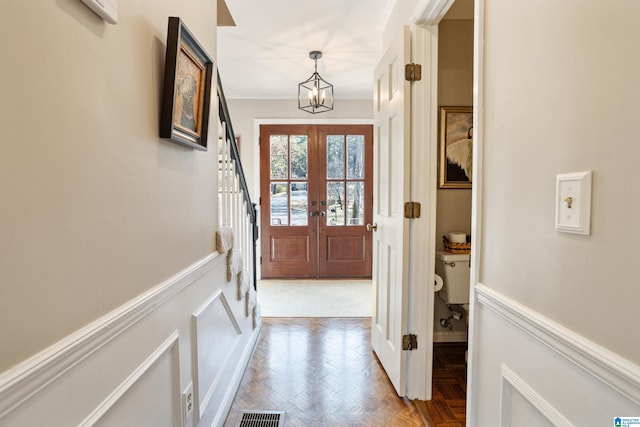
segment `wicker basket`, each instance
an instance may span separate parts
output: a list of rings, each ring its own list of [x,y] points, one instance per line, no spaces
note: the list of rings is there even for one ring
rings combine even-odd
[[[454,254],[469,254],[471,250],[471,243],[454,243],[450,242],[446,236],[443,236],[444,247],[445,251]]]

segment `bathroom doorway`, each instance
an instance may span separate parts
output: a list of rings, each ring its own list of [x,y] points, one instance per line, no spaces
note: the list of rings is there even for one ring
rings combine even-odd
[[[432,411],[432,415],[440,418],[431,420],[435,426],[444,423],[452,423],[446,425],[465,425],[466,414],[468,326],[468,305],[448,306],[438,294],[434,300],[433,338],[434,346],[432,393],[433,400],[427,404],[443,408],[442,411]],[[473,59],[474,41],[473,0],[456,0],[438,26],[438,106],[442,107],[472,109],[473,103]],[[441,181],[437,184],[436,237],[436,251],[444,252],[446,248],[443,237],[455,232],[471,235],[472,185],[443,185]],[[447,159],[443,152],[442,132],[439,134],[439,150],[440,168],[446,165]],[[460,173],[468,172],[470,182],[472,165],[466,172],[461,164]],[[442,114],[440,120],[442,126]]]
[[[456,0],[439,25],[438,70],[438,103],[440,107],[471,107],[473,103],[473,2],[469,0]],[[469,236],[471,232],[471,213],[472,193],[471,186],[452,188],[438,183],[436,221],[436,251],[445,251],[444,237],[453,232],[462,232]],[[441,298],[436,297],[434,307],[434,342],[467,342],[467,319],[455,317]],[[446,323],[441,319],[447,319]]]

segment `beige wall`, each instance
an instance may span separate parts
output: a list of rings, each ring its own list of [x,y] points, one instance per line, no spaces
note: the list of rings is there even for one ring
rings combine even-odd
[[[512,2],[486,0],[484,147],[481,256],[480,277],[482,282],[582,335],[636,363],[640,363],[640,339],[638,265],[640,230],[638,223],[640,205],[637,186],[640,179],[638,134],[640,57],[638,51],[640,36],[640,3],[626,0],[595,1],[573,0],[562,1]],[[555,180],[557,173],[593,170],[593,187],[591,236],[580,236],[560,233],[554,230]]]
[[[2,207],[0,213],[0,372],[161,282],[213,251],[216,222],[216,151],[196,152],[158,138],[158,124],[168,16],[180,16],[211,55],[216,55],[216,1],[195,0],[180,2],[168,0],[143,0],[119,2],[119,25],[107,25],[78,0],[58,0],[46,2],[12,1],[3,5],[0,34],[3,41],[0,71],[0,191]],[[216,135],[215,119],[209,133]]]
[[[235,135],[240,137],[242,162],[249,187],[254,202],[258,201],[259,191],[257,187],[259,168],[259,160],[258,136],[254,131],[256,120],[285,120],[289,119],[298,123],[305,121],[309,123],[334,120],[372,120],[373,114],[373,100],[342,100],[336,99],[334,111],[313,115],[297,109],[297,100],[293,99],[287,100],[227,100]]]
[[[473,20],[449,20],[445,18],[439,25],[438,68],[438,106],[473,106]],[[471,189],[437,189],[436,244],[437,249],[443,249],[442,236],[453,231],[471,232]]]

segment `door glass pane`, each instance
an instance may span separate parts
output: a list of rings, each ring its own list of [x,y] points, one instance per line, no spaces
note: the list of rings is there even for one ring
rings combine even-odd
[[[347,179],[364,179],[364,135],[347,135]]]
[[[364,182],[347,182],[347,225],[364,225]]]
[[[291,226],[306,226],[308,223],[308,216],[307,211],[308,201],[307,182],[292,182],[290,185],[291,190],[290,195],[291,193]]]
[[[344,179],[344,135],[329,135],[326,137],[327,141],[326,147],[327,153],[327,179]]]
[[[287,167],[288,163],[288,135],[270,135],[270,179],[288,179],[288,171]]]
[[[288,199],[287,188],[288,186],[286,182],[271,182],[270,187],[270,204],[271,226],[288,225]]]
[[[327,225],[332,226],[345,225],[344,214],[344,205],[345,201],[344,194],[344,186],[343,182],[329,182],[327,185]]]
[[[308,136],[304,135],[292,135],[290,138],[290,154],[291,163],[290,168],[291,174],[290,179],[307,179],[308,159],[308,154],[307,150]]]

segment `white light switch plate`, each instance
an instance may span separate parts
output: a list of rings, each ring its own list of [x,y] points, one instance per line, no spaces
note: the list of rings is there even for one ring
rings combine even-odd
[[[576,234],[586,235],[590,234],[591,192],[591,188],[592,174],[590,170],[583,172],[558,174],[556,178],[556,209],[555,228],[557,231]]]

